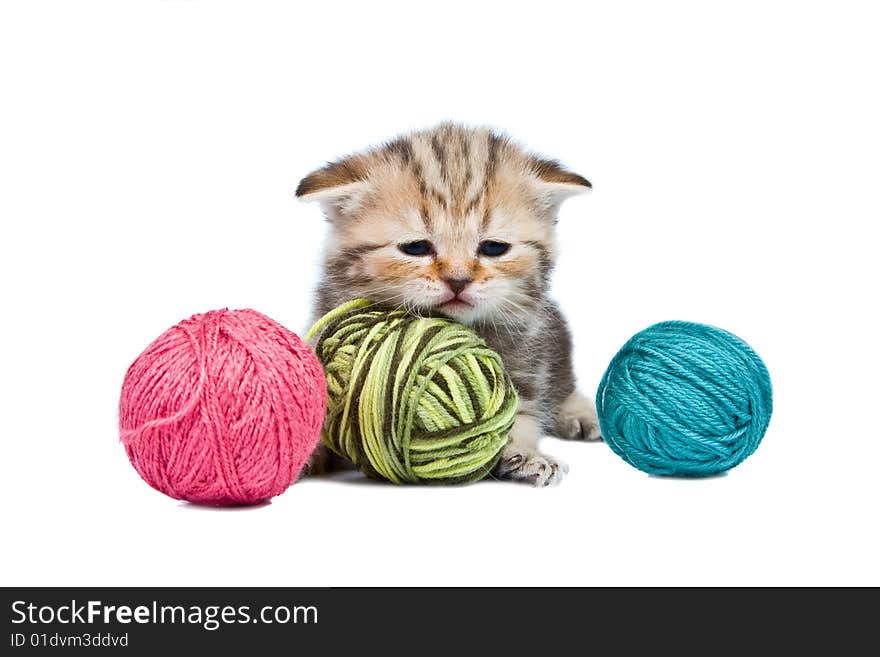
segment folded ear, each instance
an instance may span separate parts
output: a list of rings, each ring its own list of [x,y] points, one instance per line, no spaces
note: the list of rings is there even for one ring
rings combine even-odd
[[[566,169],[557,161],[538,158],[533,158],[531,162],[532,171],[535,177],[534,185],[539,197],[546,201],[549,205],[556,206],[569,197],[587,192],[592,189],[591,183],[583,177]]]
[[[329,164],[309,174],[299,182],[295,194],[299,198],[306,201],[315,201],[320,203],[328,217],[332,219],[354,212],[361,203],[369,188],[365,165],[355,157],[349,157]]]

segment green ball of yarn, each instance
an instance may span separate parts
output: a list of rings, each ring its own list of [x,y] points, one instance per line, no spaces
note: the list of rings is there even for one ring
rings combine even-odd
[[[517,408],[517,395],[499,357],[476,333],[459,323],[440,317],[415,317],[402,310],[382,309],[360,298],[334,309],[315,324],[306,339],[320,333],[314,349],[326,373],[328,401],[322,439],[334,452],[351,460],[363,473],[399,484],[456,484],[479,480],[490,472],[508,438]]]
[[[769,374],[762,360],[746,342],[729,332],[707,325],[678,321],[657,323],[632,337],[613,358],[600,383],[596,403],[604,439],[614,452],[635,467],[652,475],[705,476],[717,474],[736,466],[754,452],[766,432],[772,411],[772,389]]]

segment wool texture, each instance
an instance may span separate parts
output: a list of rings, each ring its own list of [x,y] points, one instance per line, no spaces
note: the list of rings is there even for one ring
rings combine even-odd
[[[318,442],[326,404],[325,382],[319,361],[298,336],[256,310],[223,310],[194,315],[161,334],[129,367],[122,387],[119,409],[120,436],[132,465],[148,484],[173,498],[217,506],[254,504],[280,494],[293,483]]]
[[[603,437],[612,450],[633,466],[650,474],[684,476],[707,476],[725,471],[739,464],[755,451],[766,432],[772,411],[772,388],[769,374],[763,362],[747,343],[727,331],[707,325],[671,320],[651,326],[632,337],[613,358],[601,380],[596,400]]]
[[[451,484],[475,481],[489,474],[508,438],[517,408],[517,395],[497,353],[490,349],[473,331],[458,323],[442,317],[415,317],[402,310],[380,309],[363,298],[341,305],[320,319],[308,334],[307,339],[319,334],[315,349],[327,376],[328,408],[321,438],[334,452],[351,460],[359,469],[369,475],[399,484]]]

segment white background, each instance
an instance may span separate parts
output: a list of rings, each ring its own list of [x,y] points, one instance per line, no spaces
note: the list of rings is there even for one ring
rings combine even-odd
[[[373,2],[7,2],[0,9],[0,186],[2,303],[0,403],[2,518],[0,582],[6,585],[878,585],[878,428],[877,223],[880,216],[878,21],[869,2],[488,2]],[[628,336],[658,320],[682,319],[715,324],[741,335],[764,357],[775,384],[775,415],[759,451],[727,476],[699,481],[651,478],[625,464],[604,445],[545,440],[544,448],[572,466],[562,486],[545,490],[492,481],[455,489],[400,488],[348,480],[304,481],[259,509],[220,511],[183,505],[148,488],[129,465],[116,433],[118,395],[126,367],[153,338],[185,316],[217,307],[254,307],[301,333],[306,326],[324,228],[317,208],[296,203],[291,194],[299,178],[328,159],[444,118],[495,125],[592,180],[594,193],[569,201],[561,213],[562,256],[553,287],[573,326],[581,387],[592,395],[606,364]]]

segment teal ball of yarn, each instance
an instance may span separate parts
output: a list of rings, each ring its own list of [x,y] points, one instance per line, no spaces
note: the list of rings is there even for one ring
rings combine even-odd
[[[657,323],[633,336],[612,359],[600,383],[596,403],[604,439],[614,452],[635,467],[649,474],[696,477],[717,474],[736,466],[754,452],[766,432],[772,411],[772,386],[766,366],[750,346],[737,336],[716,327],[679,321]]]

